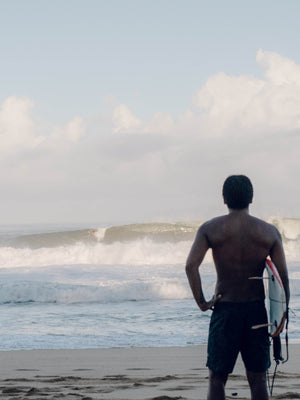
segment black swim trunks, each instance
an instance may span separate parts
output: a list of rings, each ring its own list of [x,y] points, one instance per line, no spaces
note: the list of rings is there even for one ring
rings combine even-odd
[[[255,325],[267,323],[267,316],[265,306],[263,301],[241,303],[229,302],[222,302],[215,305],[210,324],[209,333],[207,366],[211,371],[227,374],[232,373],[239,351],[247,370],[253,372],[265,372],[270,366],[270,341],[267,327],[254,330],[250,328]]]

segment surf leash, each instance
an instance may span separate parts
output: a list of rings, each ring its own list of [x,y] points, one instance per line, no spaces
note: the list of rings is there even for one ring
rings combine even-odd
[[[274,370],[272,378],[272,380],[270,383],[270,376],[269,371],[267,375],[268,381],[268,386],[270,394],[271,397],[273,393],[274,384],[276,376],[278,366],[280,362],[283,364],[287,362],[289,358],[288,341],[288,329],[289,315],[289,311],[288,307],[286,313],[286,317],[285,330],[286,330],[285,334],[286,354],[286,358],[283,358],[282,353],[281,341],[280,334],[276,336],[272,337],[273,345],[273,357],[276,364]]]

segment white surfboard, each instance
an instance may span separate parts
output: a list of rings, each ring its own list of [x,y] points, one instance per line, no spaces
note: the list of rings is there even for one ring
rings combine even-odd
[[[267,326],[270,328],[269,333],[271,337],[275,337],[279,335],[283,329],[287,316],[285,291],[279,274],[275,265],[270,259],[266,259],[265,266],[267,272],[266,285],[266,292],[268,317],[269,321],[268,324],[264,324],[253,326],[252,329],[256,329],[261,328]],[[260,277],[252,277],[248,279],[264,279],[266,278]]]
[[[268,275],[268,287],[269,309],[270,337],[275,337],[279,335],[283,328],[286,320],[286,300],[285,291],[279,274],[276,267],[270,259],[266,259],[266,268]]]

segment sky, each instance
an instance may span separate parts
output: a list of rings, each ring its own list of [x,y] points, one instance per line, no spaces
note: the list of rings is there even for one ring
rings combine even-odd
[[[300,2],[296,0],[279,1],[201,0],[102,0],[0,0],[0,183],[1,191],[0,224],[19,223],[123,223],[171,220],[203,220],[226,212],[221,196],[222,184],[229,174],[247,174],[254,185],[254,198],[251,212],[263,218],[273,216],[300,217],[300,68],[300,31],[299,26]]]

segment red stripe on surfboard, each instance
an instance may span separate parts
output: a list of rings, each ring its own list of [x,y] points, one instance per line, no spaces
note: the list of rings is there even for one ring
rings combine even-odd
[[[267,263],[272,272],[279,284],[282,289],[283,287],[283,285],[281,279],[277,270],[275,266],[271,260],[270,259],[266,259],[266,263]]]

